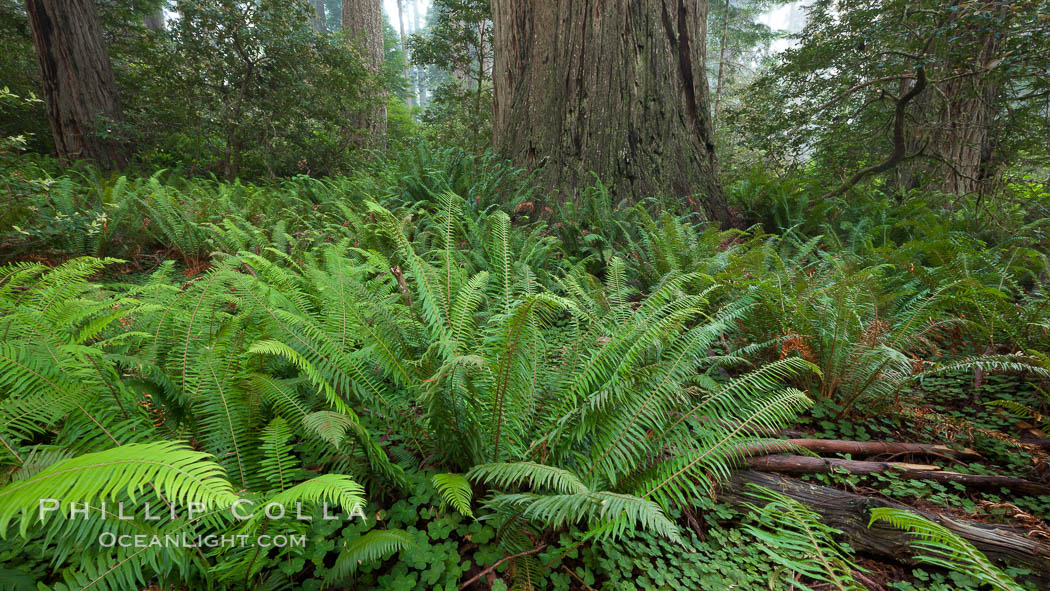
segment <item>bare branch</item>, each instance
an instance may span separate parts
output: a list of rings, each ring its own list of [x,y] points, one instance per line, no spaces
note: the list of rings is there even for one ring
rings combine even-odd
[[[925,68],[921,66],[917,69],[916,81],[912,88],[897,101],[895,109],[894,124],[893,151],[883,162],[860,170],[838,188],[825,194],[822,199],[828,199],[843,194],[867,176],[885,171],[894,167],[906,158],[907,154],[904,127],[907,114],[906,110],[908,103],[925,89],[927,82]]]
[[[887,76],[861,83],[858,84],[840,93],[835,97],[816,108],[814,112],[820,112],[849,95],[859,90],[878,83],[895,80],[906,79],[915,79],[917,75],[909,73]]]

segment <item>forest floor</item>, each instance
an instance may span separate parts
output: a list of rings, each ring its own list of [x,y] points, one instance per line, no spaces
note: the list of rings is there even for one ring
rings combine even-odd
[[[784,432],[786,437],[825,440],[908,442],[939,445],[978,454],[964,459],[933,453],[890,453],[867,456],[864,461],[929,466],[956,473],[1013,477],[1050,487],[1050,436],[1035,425],[1040,417],[1021,419],[999,406],[988,405],[980,401],[1002,400],[1032,408],[1040,403],[1041,391],[1023,377],[1006,375],[976,375],[969,373],[924,378],[920,386],[904,393],[894,410],[881,415],[836,419],[834,409],[818,404],[799,420],[797,429]],[[895,472],[855,474],[843,469],[832,469],[829,473],[794,475],[804,481],[870,497],[903,503],[911,507],[948,518],[1005,527],[1041,544],[1050,544],[1050,495],[1023,494],[1006,488],[977,490],[959,483],[900,478]],[[858,564],[869,571],[857,579],[875,589],[952,589],[966,586],[969,581],[931,567],[915,568],[893,558],[858,552]],[[845,460],[859,460],[847,453],[820,455]]]

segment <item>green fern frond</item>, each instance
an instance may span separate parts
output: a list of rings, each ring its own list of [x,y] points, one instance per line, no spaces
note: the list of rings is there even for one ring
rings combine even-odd
[[[298,480],[299,471],[297,459],[292,454],[287,442],[293,435],[287,422],[279,417],[272,420],[263,430],[261,435],[263,454],[260,464],[260,473],[263,478],[279,490],[284,491],[294,482]]]
[[[170,502],[185,506],[198,502],[205,508],[232,504],[237,498],[221,467],[206,454],[192,450],[178,442],[163,442],[130,444],[104,451],[86,454],[58,462],[29,478],[11,483],[0,489],[0,537],[5,537],[8,524],[19,512],[20,533],[24,536],[30,523],[37,518],[40,499],[57,499],[63,505],[118,498],[121,493],[133,497],[151,485]]]
[[[474,518],[470,505],[473,492],[469,481],[461,475],[452,473],[435,474],[430,480],[441,495],[443,505],[451,506],[464,516]]]
[[[502,489],[515,485],[525,485],[534,490],[548,490],[558,494],[584,494],[590,491],[577,476],[566,470],[551,466],[532,462],[516,462],[514,463],[492,463],[473,466],[467,474],[467,478]]]
[[[853,579],[852,571],[863,571],[851,558],[851,551],[834,540],[840,532],[821,522],[820,516],[794,499],[760,486],[749,484],[752,489],[747,494],[763,503],[761,507],[747,503],[757,521],[757,525],[745,525],[744,529],[760,542],[758,548],[791,573],[783,582],[810,591],[811,587],[801,584],[795,574],[826,584],[839,591],[863,591],[867,589]]]
[[[375,562],[396,552],[404,550],[415,545],[414,536],[400,529],[385,529],[383,530],[374,530],[362,535],[350,542],[344,544],[335,563],[326,576],[326,583],[332,585],[337,584],[348,579],[354,575],[362,564]]]
[[[877,522],[884,521],[896,528],[906,531],[910,538],[909,545],[919,552],[917,558],[921,561],[975,578],[982,584],[986,584],[999,591],[1023,591],[1023,587],[997,567],[981,552],[970,543],[944,527],[912,512],[891,508],[876,508],[871,510],[870,527]]]

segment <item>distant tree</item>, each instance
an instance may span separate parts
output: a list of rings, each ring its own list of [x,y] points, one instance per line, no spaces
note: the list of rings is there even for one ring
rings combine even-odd
[[[429,24],[426,31],[412,36],[409,43],[413,63],[428,68],[430,74],[426,79],[431,100],[422,118],[434,138],[440,142],[472,146],[478,149],[486,149],[491,143],[493,36],[488,0],[436,0],[431,4]]]
[[[145,15],[144,19],[144,23],[147,28],[153,31],[162,31],[165,27],[165,9],[167,4],[167,0],[164,0],[152,10]]]
[[[311,20],[311,24],[316,32],[323,34],[327,34],[328,32],[326,10],[324,0],[311,0],[314,10],[314,16]]]
[[[1050,29],[1047,25],[1047,2],[995,2],[988,0],[947,2],[900,0],[818,0],[811,6],[809,22],[797,39],[801,43],[748,89],[749,102],[733,116],[741,128],[776,161],[813,164],[818,177],[837,180],[827,184],[827,196],[840,196],[864,180],[874,180],[900,196],[915,188],[935,189],[951,195],[986,194],[1000,186],[1008,165],[1030,170],[1048,166],[1044,141],[1050,125],[1046,104],[1050,86]]]
[[[122,121],[122,112],[114,76],[103,40],[102,32],[93,0],[26,0],[26,9],[40,67],[42,88],[56,150],[59,157],[70,159],[89,159],[104,167],[116,167],[127,163],[124,151],[112,128]]]
[[[382,5],[380,0],[343,0],[342,9],[342,26],[348,40],[360,51],[363,61],[374,75],[379,76],[385,62]],[[370,136],[358,142],[370,146],[382,145],[386,132],[386,107],[384,101],[380,100],[358,117],[353,118],[350,125],[352,130],[362,130]]]
[[[406,81],[410,81],[406,34],[403,5],[403,0],[397,0],[398,22],[398,29],[402,59],[402,65],[403,75]],[[412,92],[406,93],[406,106],[412,108]]]
[[[778,35],[768,26],[759,21],[759,16],[779,4],[783,4],[791,0],[712,0],[708,18],[708,73],[712,91],[712,112],[717,126],[720,111],[727,94],[727,90],[740,76],[752,71],[752,64]]]

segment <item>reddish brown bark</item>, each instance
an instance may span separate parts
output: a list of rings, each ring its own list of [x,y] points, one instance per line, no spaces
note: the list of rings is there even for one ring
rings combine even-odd
[[[496,149],[517,164],[536,171],[539,182],[571,199],[581,187],[593,183],[592,171],[613,188],[616,195],[631,201],[650,196],[674,196],[689,200],[694,209],[705,209],[712,218],[727,224],[735,222],[727,206],[719,177],[710,116],[705,60],[707,0],[659,0],[592,2],[577,0],[553,0],[548,2],[492,1],[495,42],[494,87],[494,141]]]
[[[360,50],[363,60],[373,74],[378,76],[382,69],[385,57],[384,52],[382,6],[380,0],[342,0],[342,26],[352,44]],[[375,147],[384,144],[387,125],[387,112],[384,98],[381,96],[361,114],[351,119],[351,127],[366,135],[358,144],[364,147]]]
[[[41,70],[42,86],[57,154],[60,158],[92,160],[102,167],[117,167],[127,163],[121,143],[104,135],[117,133],[113,128],[122,118],[114,76],[104,44],[95,6],[92,0],[25,0],[33,40]]]

